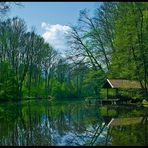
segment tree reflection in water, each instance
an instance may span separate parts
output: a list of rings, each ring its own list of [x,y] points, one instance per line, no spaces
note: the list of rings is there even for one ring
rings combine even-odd
[[[33,146],[38,145],[42,146],[59,145],[147,145],[147,120],[144,122],[139,124],[124,126],[115,126],[111,128],[107,128],[106,126],[112,118],[140,116],[144,114],[147,118],[147,109],[143,110],[143,109],[128,108],[123,110],[123,107],[119,106],[104,106],[100,107],[92,105],[88,106],[84,104],[84,102],[77,101],[53,102],[52,103],[46,100],[40,101],[23,101],[20,103],[10,103],[0,104],[0,146],[8,145],[17,146],[17,145],[24,146]]]

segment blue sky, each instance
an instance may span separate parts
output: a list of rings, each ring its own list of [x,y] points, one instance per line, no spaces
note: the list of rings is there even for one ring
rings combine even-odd
[[[72,23],[72,25],[77,24],[77,22],[79,15],[79,11],[86,8],[90,10],[90,12],[91,16],[94,12],[95,8],[99,6],[100,3],[96,2],[22,2],[23,6],[24,7],[13,6],[10,12],[9,16],[11,17],[18,16],[24,19],[29,29],[33,26],[36,28],[36,32],[44,37],[45,40],[57,48],[65,48],[64,37],[63,38],[64,33],[71,29],[69,27]],[[61,45],[59,44],[62,43]]]

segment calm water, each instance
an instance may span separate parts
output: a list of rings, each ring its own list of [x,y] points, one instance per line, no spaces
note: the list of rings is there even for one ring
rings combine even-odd
[[[80,145],[148,145],[148,121],[147,123],[148,108],[143,108],[131,106],[124,106],[126,105],[118,106],[117,105],[111,106],[100,106],[90,105],[81,101],[77,101],[51,102],[44,100],[40,101],[25,101],[18,103],[0,103],[0,146],[9,145],[34,146],[41,145],[47,146],[54,145],[52,146],[69,145],[75,146]],[[115,122],[109,126],[107,126],[113,118]]]

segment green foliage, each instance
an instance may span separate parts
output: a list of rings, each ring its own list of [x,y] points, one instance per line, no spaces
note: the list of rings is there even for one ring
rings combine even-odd
[[[112,63],[110,68],[109,77],[118,78],[122,78],[132,80],[136,80],[140,81],[144,90],[147,91],[148,82],[147,81],[148,76],[147,69],[148,64],[146,59],[148,58],[147,51],[148,43],[148,39],[146,35],[148,32],[147,33],[148,18],[147,11],[148,13],[147,7],[147,3],[142,3],[131,2],[127,3],[119,3],[118,6],[118,12],[119,16],[117,20],[116,19],[115,31],[116,31],[114,43],[116,49],[113,53],[112,58]]]
[[[71,47],[70,54],[65,59],[58,55],[55,49],[45,42],[41,36],[36,34],[34,30],[27,32],[26,25],[23,19],[17,17],[0,22],[0,53],[1,57],[0,70],[0,98],[23,98],[30,97],[47,98],[48,96],[52,96],[58,99],[71,98],[78,98],[103,95],[101,96],[105,97],[105,91],[101,89],[106,78],[117,78],[133,80],[138,80],[141,84],[143,90],[140,92],[135,92],[134,96],[131,95],[134,99],[139,98],[144,98],[148,93],[148,73],[147,69],[148,65],[147,61],[148,57],[147,51],[148,45],[148,9],[147,11],[148,4],[144,2],[139,3],[135,2],[122,3],[116,2],[111,3],[102,3],[99,9],[96,9],[94,16],[90,18],[89,13],[86,9],[80,12],[79,24],[75,27],[72,27],[71,38],[68,39]],[[123,90],[123,94],[130,96],[129,93],[127,95]],[[110,95],[114,95],[113,90]],[[69,63],[68,59],[72,59]]]
[[[134,135],[130,136],[130,137],[129,139],[129,134],[131,134],[127,131],[121,132],[117,132],[117,130],[115,130],[112,132],[113,138],[112,146],[113,145],[124,146],[122,145],[127,146],[132,146],[133,145],[134,147],[135,143],[137,146],[137,142],[136,144],[137,140],[137,137]],[[117,138],[114,138],[115,137]]]
[[[40,85],[36,86],[32,86],[30,90],[30,96],[38,98],[46,98],[45,91],[44,83],[42,83],[44,82],[40,83]],[[29,92],[28,94],[28,89],[26,89],[25,85],[22,90],[22,92],[23,98],[29,97],[28,96]]]
[[[60,98],[61,100],[62,96],[62,90],[60,82],[59,82],[55,80],[53,82],[52,93],[51,94],[57,98]]]
[[[17,96],[18,88],[18,83],[15,76],[14,72],[11,67],[9,63],[5,62],[1,63],[0,64],[0,70],[1,68],[0,75],[0,98],[4,99],[11,98],[9,99],[15,98],[16,100]]]
[[[72,92],[71,94],[72,89],[71,91],[70,88],[65,84],[67,83],[61,83],[55,79],[54,78],[53,83],[51,95],[58,99],[63,99],[73,97]]]
[[[26,32],[26,26],[25,22],[21,19],[17,17],[14,18],[5,20],[6,21],[0,22],[0,37],[1,35],[0,42],[1,63],[0,71],[1,75],[0,76],[0,85],[1,89],[0,93],[0,97],[3,98],[3,97],[7,99],[10,98],[22,98],[28,96],[30,97],[41,96],[43,97],[48,95],[48,90],[46,90],[45,86],[47,86],[47,73],[45,78],[44,75],[49,70],[48,66],[52,67],[52,62],[51,64],[52,58],[54,58],[53,54],[54,50],[49,44],[45,43],[43,38],[35,33],[36,32],[32,30],[31,32]]]
[[[84,84],[86,85],[84,85],[89,91],[87,92],[91,93],[89,92],[94,92],[95,95],[99,95],[100,89],[101,91],[102,86],[104,83],[105,79],[105,75],[102,71],[98,70],[99,71],[93,70],[89,70],[86,75],[85,77],[87,78],[84,80]]]
[[[103,116],[114,117],[117,115],[117,111],[113,109],[108,109],[107,106],[103,106],[99,108],[99,111]]]

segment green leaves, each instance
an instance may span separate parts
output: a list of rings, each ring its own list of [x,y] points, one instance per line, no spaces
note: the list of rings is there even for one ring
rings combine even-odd
[[[15,77],[14,72],[10,66],[10,64],[6,62],[2,62],[4,63],[0,63],[0,70],[1,68],[0,75],[0,79],[1,83],[0,84],[0,98],[6,99],[11,98],[17,98],[18,84]]]

